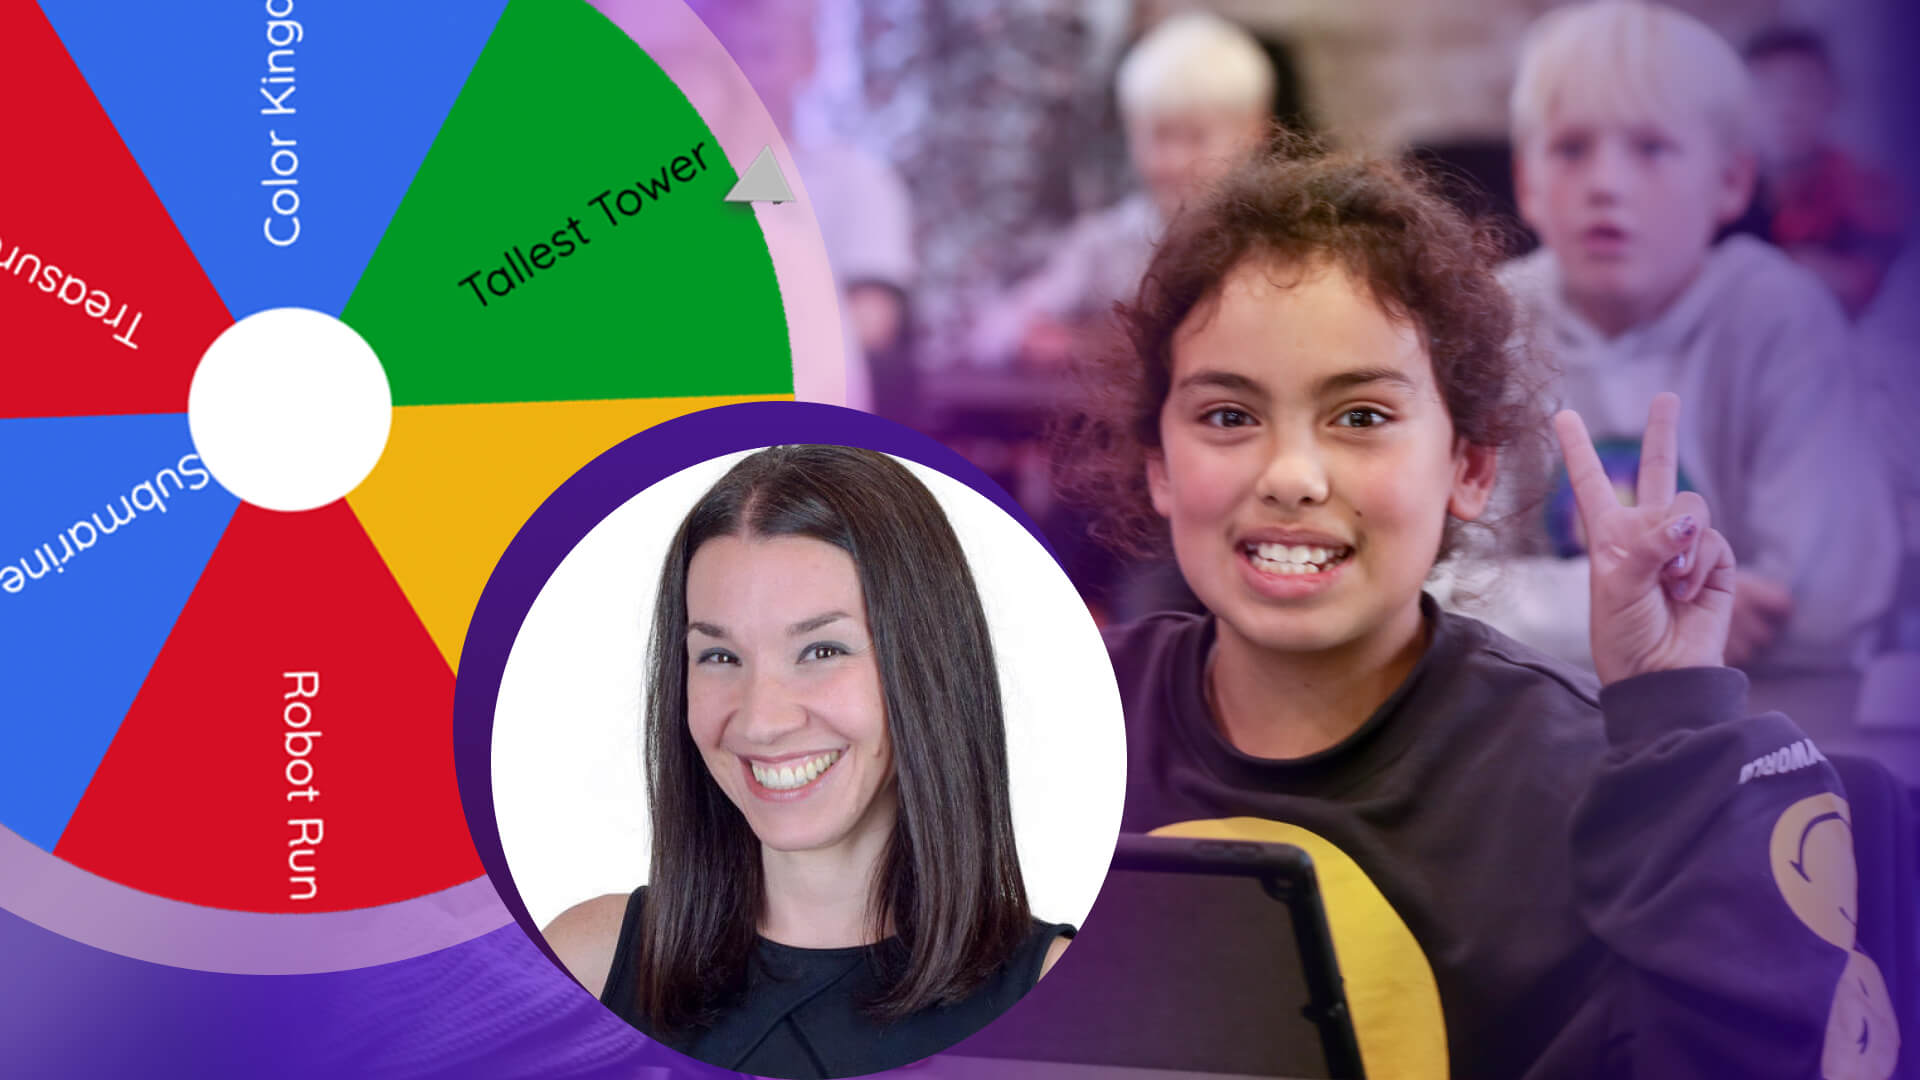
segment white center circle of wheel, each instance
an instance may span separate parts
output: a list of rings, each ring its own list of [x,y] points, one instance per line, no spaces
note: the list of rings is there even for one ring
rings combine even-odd
[[[373,470],[386,445],[392,421],[391,389],[375,352],[356,331],[332,316],[302,308],[278,308],[255,313],[227,329],[208,347],[194,376],[189,395],[189,426],[196,449],[212,476],[237,497],[258,507],[287,512],[315,509],[347,496]]]

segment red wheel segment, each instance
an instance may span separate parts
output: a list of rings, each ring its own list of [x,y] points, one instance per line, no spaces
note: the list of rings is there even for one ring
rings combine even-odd
[[[408,899],[472,879],[482,872],[467,834],[454,779],[450,726],[454,676],[345,502],[297,515],[240,508],[55,850],[73,864],[151,893],[208,906],[271,912],[346,910]]]
[[[0,418],[184,412],[192,372],[206,346],[233,320],[137,164],[36,4],[0,4],[0,42],[6,42],[6,60],[0,64],[0,144],[9,148],[0,176],[0,352],[8,357],[7,391],[0,395]]]

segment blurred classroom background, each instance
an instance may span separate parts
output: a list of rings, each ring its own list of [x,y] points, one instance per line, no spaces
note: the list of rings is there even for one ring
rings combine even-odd
[[[1516,214],[1508,105],[1522,35],[1555,2],[1517,0],[690,0],[753,81],[793,146],[841,286],[853,358],[850,402],[921,429],[952,445],[1013,493],[1041,525],[1099,620],[1116,621],[1182,598],[1176,574],[1110,554],[1086,535],[1087,515],[1056,497],[1047,431],[1077,394],[1072,363],[1105,343],[1113,301],[1128,299],[1163,221],[1247,145],[1240,98],[1257,89],[1258,114],[1335,146],[1424,162],[1468,213],[1501,217],[1515,257],[1537,244]],[[1754,704],[1785,709],[1828,750],[1867,754],[1920,786],[1920,423],[1920,264],[1908,240],[1920,157],[1897,122],[1916,101],[1911,7],[1886,0],[1681,0],[1671,5],[1700,19],[1741,52],[1753,80],[1761,177],[1749,212],[1728,228],[1775,244],[1825,283],[1848,317],[1851,385],[1861,432],[1881,460],[1883,497],[1900,511],[1896,583],[1888,592],[1867,644],[1844,663],[1781,670],[1753,657]]]

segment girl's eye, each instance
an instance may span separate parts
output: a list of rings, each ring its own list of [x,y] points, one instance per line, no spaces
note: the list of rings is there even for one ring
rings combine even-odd
[[[1672,144],[1664,139],[1649,137],[1644,137],[1635,141],[1634,146],[1635,151],[1642,156],[1650,158],[1660,156],[1672,150]]]
[[[737,657],[723,649],[707,649],[696,657],[696,664],[713,664],[736,665],[740,662]]]
[[[839,655],[846,655],[849,650],[840,645],[828,643],[818,643],[806,647],[802,654],[801,660],[813,661],[826,660]]]
[[[1341,414],[1336,422],[1337,425],[1355,428],[1370,428],[1386,422],[1388,418],[1378,410],[1364,407],[1359,407],[1346,410]]]
[[[1235,428],[1249,425],[1254,422],[1250,414],[1237,409],[1223,407],[1210,410],[1202,415],[1202,421],[1211,426],[1222,428]]]

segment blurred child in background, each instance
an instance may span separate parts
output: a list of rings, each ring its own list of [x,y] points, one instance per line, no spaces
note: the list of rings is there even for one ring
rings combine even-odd
[[[1907,556],[1886,644],[1911,653],[1920,650],[1920,437],[1911,421],[1920,398],[1920,375],[1912,361],[1920,352],[1920,323],[1914,302],[1920,298],[1920,274],[1912,252],[1903,251],[1910,218],[1907,201],[1891,176],[1833,138],[1843,100],[1843,81],[1825,40],[1811,29],[1777,25],[1750,38],[1743,52],[1757,93],[1763,183],[1759,199],[1769,238],[1826,284],[1855,322],[1854,350],[1863,373],[1873,439],[1889,468],[1899,507]]]
[[[846,405],[871,410],[906,367],[909,301],[916,271],[909,191],[897,171],[883,159],[844,141],[804,138],[796,123],[797,101],[814,77],[818,60],[818,0],[691,0],[690,4],[742,69],[791,149],[840,290],[847,335]],[[716,127],[727,118],[708,118]]]
[[[1808,29],[1777,27],[1758,34],[1745,47],[1745,57],[1757,94],[1763,213],[1768,221],[1767,237],[1826,283],[1850,316],[1859,317],[1871,303],[1902,243],[1907,218],[1892,179],[1833,142],[1832,131],[1841,101],[1840,81],[1823,38]]]
[[[1717,230],[1743,213],[1752,192],[1755,164],[1751,85],[1737,53],[1699,21],[1669,8],[1625,1],[1568,6],[1541,18],[1528,35],[1511,101],[1517,187],[1522,214],[1542,238],[1542,249],[1507,266],[1502,275],[1519,308],[1523,342],[1557,370],[1556,398],[1588,419],[1610,474],[1628,500],[1638,471],[1637,428],[1655,394],[1675,390],[1684,404],[1677,464],[1681,485],[1705,495],[1740,562],[1726,661],[1758,671],[1854,669],[1863,663],[1894,580],[1898,537],[1883,470],[1858,438],[1860,411],[1842,311],[1816,279],[1772,247],[1744,235],[1713,243]],[[1535,556],[1508,564],[1486,600],[1485,618],[1517,637],[1571,661],[1587,657],[1586,546],[1564,472],[1553,480],[1529,541]]]
[[[1114,303],[1132,294],[1162,231],[1178,209],[1246,157],[1268,132],[1276,78],[1270,60],[1250,34],[1217,16],[1199,11],[1173,15],[1154,27],[1128,52],[1117,74],[1117,91],[1131,160],[1143,186],[1142,192],[1075,222],[1039,271],[1015,286],[996,308],[983,314],[975,335],[974,352],[983,363],[1025,362],[1039,366],[1058,366],[1076,353],[1090,323],[1105,317]]]

